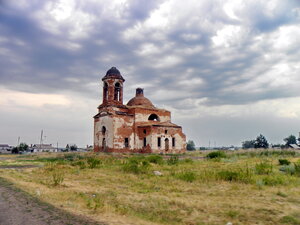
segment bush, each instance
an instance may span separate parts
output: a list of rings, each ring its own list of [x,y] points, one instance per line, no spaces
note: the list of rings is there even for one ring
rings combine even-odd
[[[283,177],[279,176],[266,176],[262,178],[262,183],[265,185],[273,186],[278,185],[282,185],[286,183],[285,179]]]
[[[91,157],[87,159],[87,162],[90,169],[96,168],[100,166],[101,164],[101,160],[93,157]]]
[[[175,175],[178,179],[188,182],[192,182],[196,180],[196,174],[194,172],[190,171],[183,171],[185,172],[181,172]]]
[[[228,171],[224,170],[226,171],[221,171],[217,173],[217,177],[222,180],[228,181],[232,182],[230,181],[237,181],[238,179],[239,174],[237,172],[229,171]]]
[[[206,157],[210,159],[217,158],[226,158],[226,156],[225,152],[221,151],[215,151],[217,152],[212,152],[208,154],[207,155]]]
[[[150,163],[159,164],[159,165],[163,164],[164,160],[163,160],[162,156],[156,155],[151,155],[147,157],[147,159]]]
[[[64,180],[64,176],[63,172],[62,172],[58,170],[54,170],[51,174],[52,180],[52,184],[53,186],[57,186],[62,184]]]
[[[294,163],[295,173],[296,176],[300,176],[300,162],[296,163]]]
[[[177,165],[179,161],[179,160],[178,156],[174,155],[173,155],[167,160],[167,164],[170,165]]]
[[[294,164],[289,164],[291,165],[285,165],[281,167],[280,168],[279,170],[285,173],[290,175],[294,175],[295,173],[295,168]]]
[[[129,158],[125,164],[123,166],[123,171],[131,173],[139,174],[143,173],[147,173],[149,169],[150,165],[149,162],[142,157],[131,157],[133,158]]]
[[[279,165],[289,165],[290,163],[290,161],[286,159],[279,159],[278,162],[279,160]]]
[[[267,162],[262,162],[258,164],[256,164],[255,169],[256,173],[260,175],[267,174],[271,174],[273,170],[273,165],[271,163]]]
[[[222,170],[216,173],[216,179],[233,182],[232,181],[236,182],[247,183],[252,183],[253,181],[253,171],[248,168],[248,166],[245,168],[237,168],[233,170],[232,169],[226,170]]]
[[[81,170],[82,169],[85,169],[86,168],[86,164],[84,160],[79,160],[81,161],[76,161],[70,164],[73,166],[79,166]]]

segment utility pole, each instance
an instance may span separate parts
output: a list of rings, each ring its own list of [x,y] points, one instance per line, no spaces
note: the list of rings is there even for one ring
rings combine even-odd
[[[20,142],[20,135],[18,138],[18,142],[17,146],[19,146]]]
[[[43,142],[43,130],[41,130],[40,143],[40,150]]]

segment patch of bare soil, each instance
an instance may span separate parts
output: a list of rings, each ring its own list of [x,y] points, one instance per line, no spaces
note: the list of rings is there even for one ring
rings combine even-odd
[[[81,216],[73,215],[65,211],[58,209],[51,205],[44,203],[15,187],[10,183],[4,179],[0,178],[0,225],[86,225],[103,225],[106,223],[99,223],[91,220],[87,218]]]

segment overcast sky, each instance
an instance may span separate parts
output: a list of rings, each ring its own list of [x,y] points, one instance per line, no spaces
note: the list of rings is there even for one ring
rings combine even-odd
[[[171,0],[167,1],[159,0],[43,0],[0,0],[0,144],[16,145],[19,135],[22,142],[39,143],[40,131],[44,130],[44,142],[64,146],[68,143],[75,143],[79,146],[85,146],[93,142],[93,117],[96,113],[102,97],[101,79],[112,66],[116,66],[125,79],[125,103],[134,96],[136,87],[145,88],[145,95],[158,107],[171,110],[173,122],[181,125],[188,139],[194,140],[197,146],[215,146],[241,145],[242,141],[256,138],[260,134],[264,134],[270,143],[283,143],[283,139],[291,134],[298,136],[300,126],[300,0]]]

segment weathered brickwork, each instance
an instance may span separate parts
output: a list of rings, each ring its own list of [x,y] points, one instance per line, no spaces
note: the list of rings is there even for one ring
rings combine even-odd
[[[171,115],[170,111],[156,108],[148,98],[144,97],[143,89],[139,88],[136,89],[136,96],[129,101],[125,106],[123,103],[123,84],[125,81],[120,72],[113,66],[102,79],[103,83],[103,99],[102,103],[98,108],[98,114],[94,116],[94,151],[130,153],[182,153],[186,151],[186,137],[181,127],[171,122]]]

